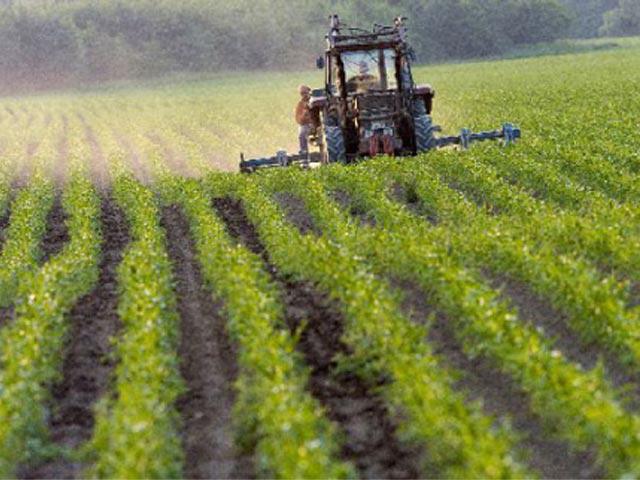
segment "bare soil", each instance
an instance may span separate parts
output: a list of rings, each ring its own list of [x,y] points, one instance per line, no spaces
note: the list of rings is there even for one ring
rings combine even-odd
[[[558,311],[546,300],[540,297],[525,284],[508,278],[504,276],[492,276],[485,272],[492,286],[501,292],[502,296],[511,302],[518,310],[519,318],[530,325],[544,329],[545,335],[553,339],[558,350],[562,352],[565,357],[581,366],[586,370],[594,368],[599,360],[603,362],[606,377],[614,386],[623,387],[625,405],[634,410],[640,410],[640,374],[625,366],[611,353],[597,345],[587,344],[568,326],[568,319],[566,315]]]
[[[288,221],[294,224],[302,234],[314,234],[318,236],[322,235],[322,231],[314,222],[311,216],[306,209],[302,200],[296,196],[288,192],[277,192],[274,197],[275,199],[285,212]]]
[[[8,210],[4,215],[0,215],[0,254],[2,253],[4,244],[6,240],[6,230],[9,224],[10,218],[10,213]],[[0,328],[8,324],[13,316],[13,307],[12,305],[8,307],[0,307]]]
[[[435,226],[439,223],[439,219],[435,213],[427,213],[423,211],[421,202],[414,190],[406,186],[396,182],[391,189],[391,198],[409,209],[413,213],[426,219],[430,224]]]
[[[535,471],[540,472],[543,478],[578,478],[582,479],[603,478],[604,473],[595,466],[595,456],[588,452],[577,453],[572,451],[566,442],[553,440],[550,433],[544,428],[541,419],[530,411],[528,395],[517,386],[514,381],[500,371],[486,359],[482,358],[471,359],[467,357],[455,335],[455,327],[453,321],[435,309],[429,302],[424,292],[415,285],[405,282],[393,282],[405,294],[404,309],[416,323],[423,323],[433,314],[433,319],[428,332],[428,341],[434,346],[434,352],[441,360],[443,364],[460,374],[455,384],[456,388],[464,392],[468,400],[481,400],[485,412],[497,418],[509,417],[515,430],[521,437],[519,444],[528,454],[524,462]]]
[[[342,190],[332,191],[330,195],[333,200],[336,201],[341,208],[346,211],[354,218],[358,220],[361,226],[368,226],[375,227],[377,224],[375,217],[370,213],[358,208],[354,205],[350,196],[348,193]]]
[[[42,263],[49,261],[52,257],[61,252],[64,247],[70,240],[66,222],[67,215],[62,206],[60,195],[57,195],[52,208],[47,216],[46,228],[44,236],[42,240],[41,248],[42,252]]]
[[[337,372],[337,355],[349,355],[349,349],[341,340],[345,322],[337,305],[308,282],[296,282],[282,275],[269,261],[268,256],[252,224],[248,221],[240,202],[226,198],[214,200],[214,207],[225,223],[230,234],[265,260],[265,266],[280,289],[285,310],[285,323],[293,333],[303,326],[297,348],[310,368],[309,391],[326,409],[328,417],[337,424],[343,437],[341,458],[354,462],[362,478],[419,478],[422,451],[418,448],[401,443],[396,436],[397,425],[385,406],[383,400],[374,391],[382,382],[375,385],[369,384],[354,374]],[[314,230],[307,213],[297,207],[288,211],[291,218],[299,227]]]
[[[179,353],[182,375],[187,385],[187,390],[177,404],[183,420],[183,443],[186,459],[184,474],[186,478],[255,478],[253,457],[237,450],[234,444],[232,417],[235,395],[233,386],[238,374],[236,347],[230,339],[226,329],[226,319],[221,302],[214,301],[202,278],[188,224],[182,212],[176,207],[167,207],[162,211],[162,223],[167,232],[168,250],[173,263],[180,318],[180,338]]]
[[[129,240],[127,223],[123,214],[108,195],[103,199],[101,217],[103,239],[99,278],[95,289],[77,302],[67,317],[69,328],[65,348],[61,381],[53,386],[50,404],[49,432],[51,439],[57,446],[75,448],[91,438],[94,425],[94,407],[98,399],[108,392],[115,361],[110,354],[112,350],[111,339],[116,336],[121,326],[117,312],[118,298],[117,269]],[[24,478],[80,478],[86,465],[64,458],[57,458],[36,466],[23,466],[20,476]]]
[[[10,217],[10,213],[8,208],[4,215],[0,215],[0,255],[3,249],[4,243],[6,240],[6,231],[9,225]]]
[[[640,282],[632,279],[626,278],[630,282],[629,295],[629,299],[627,305],[627,309],[631,309],[640,306]]]

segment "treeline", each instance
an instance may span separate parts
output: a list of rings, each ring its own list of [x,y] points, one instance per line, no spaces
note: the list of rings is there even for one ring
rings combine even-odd
[[[68,82],[144,77],[178,71],[197,72],[255,69],[297,69],[311,66],[313,58],[323,50],[323,39],[329,13],[338,12],[346,22],[362,25],[390,21],[399,14],[409,17],[411,36],[418,58],[422,62],[500,54],[519,45],[549,41],[565,36],[588,37],[600,34],[625,35],[640,33],[640,0],[334,0],[320,3],[314,0],[236,0],[225,2],[202,0],[112,0],[0,0],[0,82],[7,84],[59,85]]]

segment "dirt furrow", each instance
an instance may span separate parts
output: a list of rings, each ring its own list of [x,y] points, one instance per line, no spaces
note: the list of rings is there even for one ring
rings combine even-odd
[[[10,217],[10,213],[8,209],[4,214],[0,215],[0,253],[2,252],[5,240],[6,240],[6,232],[9,225]]]
[[[381,397],[373,391],[382,384],[372,385],[368,384],[354,374],[337,372],[337,355],[349,355],[349,348],[341,341],[344,325],[344,319],[336,304],[308,283],[291,281],[281,274],[269,262],[267,253],[262,245],[252,224],[247,220],[241,203],[228,199],[216,199],[213,207],[224,221],[230,234],[265,260],[265,266],[279,286],[285,308],[285,321],[292,333],[302,330],[297,347],[311,370],[308,388],[311,393],[326,409],[328,417],[338,425],[344,437],[341,453],[342,458],[354,462],[362,478],[419,478],[420,473],[421,450],[400,443],[396,435],[396,423],[387,410]],[[300,224],[312,229],[307,216]],[[297,209],[294,214],[307,214],[303,210]]]
[[[80,299],[66,318],[69,328],[64,355],[61,381],[53,386],[50,407],[49,429],[51,440],[60,447],[76,448],[91,437],[94,425],[94,407],[98,399],[107,393],[114,364],[110,353],[112,349],[111,338],[117,335],[120,325],[117,311],[118,299],[117,269],[129,240],[126,218],[110,197],[105,197],[102,202],[101,221],[103,237],[99,279],[93,291]],[[23,469],[20,476],[26,478],[80,478],[85,465],[68,458],[54,458],[43,464]]]
[[[565,357],[578,364],[586,370],[594,368],[600,359],[604,363],[605,376],[614,386],[623,387],[625,405],[634,410],[640,410],[640,373],[635,373],[625,366],[612,354],[599,346],[585,343],[569,328],[567,315],[558,311],[546,300],[537,295],[532,289],[522,282],[515,281],[503,276],[493,276],[486,272],[484,273],[493,287],[501,292],[502,296],[517,308],[521,320],[534,327],[543,329],[547,337],[553,338],[557,349],[562,352]]]
[[[46,224],[46,229],[41,244],[42,255],[41,262],[43,264],[50,260],[52,257],[61,252],[64,246],[70,241],[68,229],[66,223],[67,215],[63,208],[60,196],[58,193],[51,209],[47,215]]]
[[[602,478],[604,473],[595,467],[595,456],[589,453],[577,453],[572,451],[566,442],[551,439],[549,434],[542,425],[542,421],[530,411],[528,396],[508,377],[495,368],[488,360],[481,358],[471,359],[467,357],[455,335],[453,322],[430,305],[424,293],[415,285],[405,282],[393,282],[405,295],[403,308],[414,321],[422,324],[433,315],[433,322],[429,325],[428,340],[434,347],[434,351],[444,365],[456,371],[460,376],[456,382],[456,388],[464,392],[468,400],[480,400],[486,413],[498,418],[510,417],[512,425],[521,438],[519,444],[527,450],[528,456],[526,463],[533,469],[541,473],[543,478]]]
[[[8,227],[10,219],[10,213],[8,210],[4,215],[0,215],[0,254],[2,253],[5,240],[6,240],[6,231]],[[13,305],[8,307],[0,307],[0,328],[7,324],[11,319],[13,315]]]
[[[319,236],[322,235],[321,229],[316,225],[311,216],[305,208],[303,201],[293,194],[286,192],[277,192],[274,197],[276,201],[284,210],[288,220],[295,225],[302,234],[314,234]]]
[[[178,207],[167,207],[162,211],[162,223],[167,233],[168,249],[173,264],[180,317],[180,336],[179,355],[181,363],[181,373],[188,388],[177,404],[183,420],[183,444],[186,457],[184,473],[186,478],[251,478],[255,476],[251,455],[243,455],[235,448],[232,426],[232,415],[235,398],[233,386],[238,374],[236,349],[226,332],[226,320],[221,303],[214,301],[202,278],[195,253],[195,248],[186,219]]]
[[[414,188],[409,186],[403,185],[399,183],[393,183],[390,194],[390,198],[403,205],[412,213],[423,218],[428,221],[431,225],[436,226],[439,222],[436,212],[423,211],[425,206],[420,200]]]

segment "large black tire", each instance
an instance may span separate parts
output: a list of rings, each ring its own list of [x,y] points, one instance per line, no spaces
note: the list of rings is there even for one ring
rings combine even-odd
[[[339,126],[334,126],[324,125],[324,146],[326,154],[326,159],[327,163],[346,162],[346,150],[343,132]]]
[[[435,147],[436,142],[434,133],[439,130],[433,124],[431,117],[425,113],[421,113],[413,116],[414,124],[415,139],[416,149],[416,153],[420,153],[428,151]]]

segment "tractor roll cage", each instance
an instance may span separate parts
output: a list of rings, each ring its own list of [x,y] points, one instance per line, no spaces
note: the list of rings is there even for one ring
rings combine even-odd
[[[404,21],[407,19],[403,17],[396,17],[393,26],[374,24],[373,31],[369,31],[359,28],[350,27],[341,23],[337,15],[330,16],[331,28],[329,33],[326,37],[328,45],[328,49],[349,47],[350,46],[370,46],[376,43],[389,43],[395,45],[405,43],[407,31]],[[340,32],[344,29],[350,33],[345,35]]]

